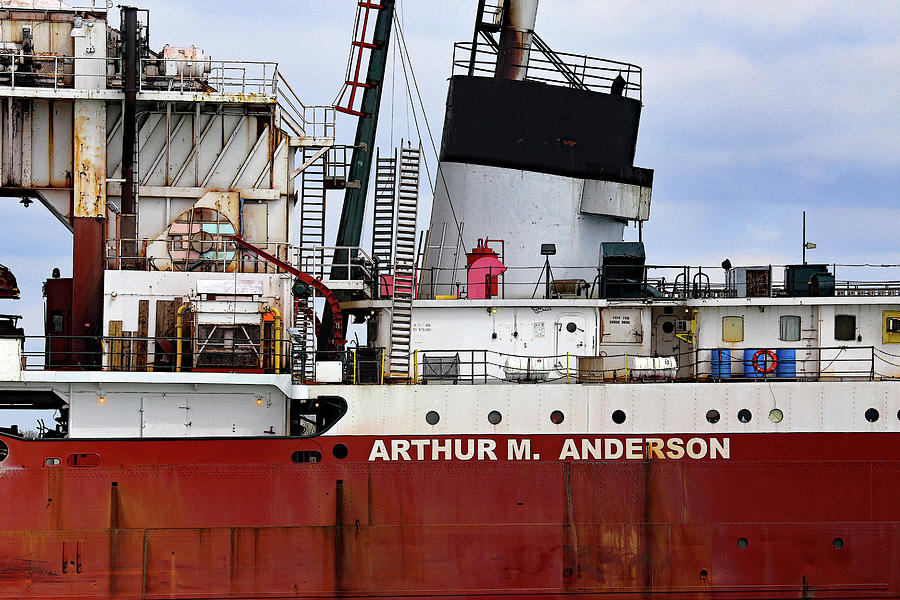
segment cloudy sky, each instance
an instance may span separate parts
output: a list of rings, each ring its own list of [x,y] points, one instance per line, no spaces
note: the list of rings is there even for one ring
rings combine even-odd
[[[810,261],[846,263],[900,263],[896,232],[900,219],[897,198],[900,170],[897,148],[900,132],[900,2],[754,2],[543,0],[538,13],[538,32],[554,49],[632,62],[644,68],[644,107],[636,164],[655,170],[652,216],[644,230],[649,262],[717,265],[727,256],[736,264],[781,264],[800,260],[801,211],[807,209],[809,238],[820,246],[809,254]],[[232,0],[148,0],[140,5],[151,10],[151,46],[196,44],[214,58],[275,60],[307,104],[330,104],[343,81],[356,5],[354,0],[280,0],[252,2]],[[398,7],[433,131],[439,137],[453,42],[470,39],[477,0],[401,0]],[[23,301],[4,304],[2,312],[26,313],[31,334],[40,334],[40,284],[54,265],[71,274],[71,238],[38,204],[27,209],[9,199],[0,226],[0,261],[14,269],[23,290]],[[417,135],[404,98],[406,86],[398,67],[395,85],[389,82],[383,98],[380,140],[384,145]],[[351,144],[356,123],[345,117],[337,125],[344,142]]]

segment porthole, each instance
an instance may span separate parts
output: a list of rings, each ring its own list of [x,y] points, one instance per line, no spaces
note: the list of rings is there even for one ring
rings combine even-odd
[[[699,573],[699,575],[702,580],[706,580],[707,579],[709,574],[707,569],[701,569]]]
[[[844,541],[841,537],[837,537],[835,538],[834,538],[832,543],[834,548],[837,549],[841,549],[844,545]]]
[[[554,410],[550,415],[550,420],[553,424],[557,425],[561,424],[564,420],[565,416],[563,412],[559,410]]]
[[[784,418],[783,411],[777,408],[774,408],[769,412],[768,417],[771,422],[776,424],[781,422]]]
[[[495,410],[491,410],[488,415],[488,420],[490,424],[494,425],[498,425],[502,421],[502,417],[501,413]]]
[[[322,456],[320,452],[313,450],[297,450],[292,453],[291,458],[293,463],[316,463],[320,462]]]
[[[334,445],[332,449],[332,453],[334,457],[341,460],[346,458],[350,452],[348,448],[345,444],[339,443]]]
[[[674,332],[675,326],[673,322],[671,321],[665,321],[662,325],[662,329],[663,333],[668,334],[670,334]]]
[[[617,410],[612,413],[612,420],[617,424],[621,424],[625,422],[626,418],[626,414],[621,410]]]
[[[752,419],[752,413],[747,409],[741,409],[738,413],[738,418],[741,423],[749,423]]]
[[[568,322],[566,326],[566,330],[570,333],[574,333],[577,331],[577,327],[576,323],[572,322]]]
[[[879,420],[880,415],[878,410],[874,408],[870,408],[865,411],[865,417],[868,422],[873,423]]]
[[[720,414],[718,410],[712,409],[706,412],[706,419],[709,423],[713,424],[717,423],[720,419]]]
[[[737,546],[742,549],[746,548],[749,544],[747,538],[743,538],[738,538],[737,542]]]
[[[898,410],[897,417],[899,421],[900,419],[900,410]]]
[[[57,457],[48,457],[47,459],[46,457],[44,464],[47,466],[57,466],[61,464],[61,459]]]
[[[426,422],[430,425],[435,425],[440,421],[440,416],[438,412],[431,410],[433,411],[428,411],[425,417]]]
[[[2,462],[7,458],[8,454],[8,445],[0,439],[0,462]]]

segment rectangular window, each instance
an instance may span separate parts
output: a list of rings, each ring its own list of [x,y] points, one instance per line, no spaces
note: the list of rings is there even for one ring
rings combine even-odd
[[[723,317],[722,324],[722,340],[726,342],[742,342],[744,338],[744,328],[743,317],[739,316],[729,316]]]
[[[896,344],[900,343],[900,311],[882,311],[883,324],[882,341],[885,344]]]
[[[835,315],[835,323],[834,327],[835,333],[835,340],[850,341],[856,339],[856,319],[855,315]]]
[[[801,320],[799,316],[782,316],[780,319],[780,326],[779,339],[783,341],[799,341],[801,332]]]

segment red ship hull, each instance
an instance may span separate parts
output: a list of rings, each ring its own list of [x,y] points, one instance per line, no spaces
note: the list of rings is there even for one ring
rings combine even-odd
[[[587,598],[900,598],[900,446],[898,433],[731,434],[729,459],[558,460],[565,436],[531,436],[531,443],[541,460],[451,460],[369,461],[374,437],[330,437],[317,439],[26,441],[4,438],[11,450],[0,468],[0,598],[271,598],[320,597]],[[321,463],[293,463],[295,450],[321,451]],[[344,460],[332,456],[335,444],[345,444],[350,452]],[[505,449],[507,437],[490,436]],[[60,465],[46,465],[47,458],[60,458]]]

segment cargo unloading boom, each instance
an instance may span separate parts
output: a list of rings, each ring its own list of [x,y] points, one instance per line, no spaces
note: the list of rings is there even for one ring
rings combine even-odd
[[[335,246],[359,246],[363,222],[367,189],[374,149],[380,102],[381,98],[394,12],[394,0],[381,0],[380,4],[364,0],[359,2],[362,26],[358,17],[356,34],[353,44],[355,66],[351,63],[352,78],[348,75],[343,94],[338,100],[336,110],[359,117],[345,196]],[[364,49],[370,50],[367,76],[363,82],[359,78]],[[371,11],[378,11],[371,41],[366,41],[366,30]],[[358,109],[354,108],[355,91],[359,88],[363,89],[361,104]],[[348,105],[342,107],[341,102],[348,91],[346,98]]]

